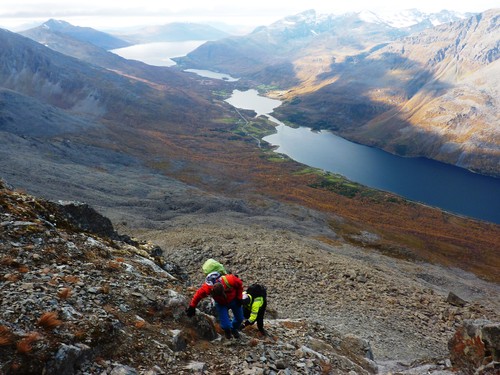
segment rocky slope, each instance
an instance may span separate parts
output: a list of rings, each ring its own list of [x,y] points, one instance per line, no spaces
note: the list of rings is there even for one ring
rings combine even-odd
[[[137,232],[138,241],[116,233],[110,221],[83,204],[49,202],[11,190],[0,182],[0,292],[2,304],[0,315],[0,372],[8,374],[180,374],[184,373],[237,374],[357,374],[385,373],[414,374],[426,373],[450,374],[460,367],[447,350],[447,342],[464,320],[480,318],[498,321],[498,285],[486,283],[460,271],[398,261],[342,244],[326,245],[295,233],[262,225],[267,219],[222,214],[182,215],[171,221],[165,230],[154,232]],[[268,285],[270,304],[266,322],[269,337],[260,337],[254,328],[246,329],[239,341],[223,341],[211,316],[199,311],[193,320],[183,314],[187,302],[202,278],[200,264],[209,256],[218,258],[240,275],[246,284],[260,280]],[[495,356],[499,351],[488,342],[482,345]],[[485,375],[495,365],[494,358],[481,370]],[[448,298],[450,289],[463,298]],[[210,305],[205,303],[200,309],[210,313]],[[151,239],[161,245],[162,249],[152,244]]]

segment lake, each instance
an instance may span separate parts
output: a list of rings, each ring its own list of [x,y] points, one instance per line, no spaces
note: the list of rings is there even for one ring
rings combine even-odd
[[[194,73],[202,77],[215,79],[224,80],[228,82],[235,82],[239,80],[239,78],[234,78],[229,75],[222,73],[218,73],[211,71],[207,70],[195,69],[186,69],[185,72]]]
[[[112,50],[110,52],[114,53],[124,58],[141,61],[147,64],[157,66],[172,66],[177,64],[170,58],[184,56],[206,42],[204,41],[186,41],[184,42],[160,42],[141,44],[131,46]]]
[[[232,96],[225,101],[238,108],[254,110],[259,115],[269,116],[270,120],[278,124],[277,133],[264,138],[265,141],[278,147],[276,152],[284,154],[303,164],[342,175],[351,180],[367,186],[394,193],[411,200],[437,207],[450,212],[500,224],[500,179],[479,175],[458,167],[424,158],[403,158],[381,150],[348,141],[328,131],[315,132],[306,127],[290,128],[269,115],[281,102],[277,100],[259,96],[256,90],[240,91],[235,89]]]
[[[256,116],[264,115],[268,115],[276,108],[281,105],[281,101],[265,97],[258,95],[258,91],[254,89],[250,89],[245,91],[233,90],[231,97],[225,100],[227,102],[233,106],[241,109],[252,110],[256,112]]]

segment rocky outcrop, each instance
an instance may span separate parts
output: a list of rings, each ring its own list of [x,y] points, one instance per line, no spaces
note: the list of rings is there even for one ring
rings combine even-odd
[[[458,296],[454,293],[453,292],[449,292],[447,299],[447,302],[454,306],[463,307],[465,306],[467,302]]]
[[[468,320],[458,329],[448,345],[450,352],[450,357],[453,365],[463,374],[498,374],[500,371],[500,323],[494,323],[487,320]]]
[[[92,233],[101,236],[133,244],[137,244],[132,241],[129,236],[123,235],[119,235],[114,229],[110,219],[102,215],[87,204],[78,202],[59,201],[55,208],[66,218],[69,223],[81,231]]]

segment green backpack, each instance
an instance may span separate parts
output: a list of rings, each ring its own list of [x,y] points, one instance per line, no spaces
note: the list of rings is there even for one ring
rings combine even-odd
[[[222,275],[228,274],[227,273],[223,265],[217,261],[213,259],[209,259],[203,264],[202,269],[205,275],[207,275],[213,272],[217,272]]]

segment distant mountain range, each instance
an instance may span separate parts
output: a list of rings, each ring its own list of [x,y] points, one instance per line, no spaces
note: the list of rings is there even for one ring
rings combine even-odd
[[[203,41],[210,40],[217,40],[230,36],[227,33],[208,25],[189,23],[170,23],[163,25],[149,26],[138,30],[133,33],[122,35],[113,35],[96,30],[91,28],[74,26],[67,22],[60,20],[51,19],[39,26],[19,33],[43,44],[53,45],[55,40],[64,40],[71,45],[76,41],[91,44],[105,50],[109,50],[116,49],[138,44],[158,42],[175,42],[197,40]],[[80,56],[86,55],[82,52]]]
[[[473,13],[462,13],[453,11],[445,10],[435,13],[426,13],[416,9],[409,9],[401,11],[380,13],[380,12],[365,11],[357,13],[361,19],[367,22],[386,24],[392,27],[399,28],[408,28],[413,32],[420,31],[426,28],[439,25],[445,23],[453,22],[473,16]]]
[[[173,42],[197,40],[203,41],[212,40],[210,41],[221,39],[230,36],[229,34],[225,32],[208,25],[193,23],[188,23],[174,22],[168,24],[145,27],[131,34],[120,36],[124,39],[135,44],[157,42]]]
[[[220,71],[245,79],[276,86],[276,94],[286,103],[277,109],[283,119],[320,129],[330,129],[347,138],[405,156],[421,156],[449,163],[489,175],[500,176],[500,160],[498,82],[500,76],[498,61],[500,47],[499,34],[499,10],[491,10],[471,17],[446,11],[425,15],[417,11],[407,12],[404,24],[400,18],[383,18],[367,12],[346,14],[341,16],[319,15],[311,11],[288,17],[267,27],[262,27],[243,37],[233,37],[206,43],[184,57],[175,59],[181,66]]]
[[[437,14],[426,14],[413,10],[404,14],[405,22],[402,23],[403,13],[384,17],[371,12],[350,13],[339,15],[317,13],[313,9],[296,15],[289,16],[270,25],[260,27],[247,35],[228,38],[204,44],[186,56],[175,59],[180,64],[192,67],[205,68],[223,71],[236,76],[241,76],[257,80],[282,84],[289,82],[298,66],[292,66],[294,61],[304,58],[310,58],[316,62],[323,61],[321,65],[328,64],[333,57],[339,54],[350,54],[368,49],[383,43],[386,43],[432,26],[438,21],[463,19],[465,15],[444,11]]]
[[[332,129],[347,138],[405,156],[423,156],[494,176],[500,176],[500,117],[499,113],[500,61],[500,23],[499,10],[493,10],[464,20],[440,25],[392,42],[369,51],[339,59],[329,66],[328,71],[316,76],[315,86],[305,83],[285,95],[289,103],[280,109],[289,119],[315,127]]]

